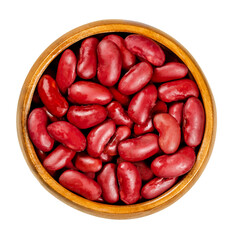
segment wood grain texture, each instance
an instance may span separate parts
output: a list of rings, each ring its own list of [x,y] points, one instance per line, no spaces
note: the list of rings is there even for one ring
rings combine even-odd
[[[188,51],[179,43],[174,39],[165,33],[155,28],[141,23],[121,20],[104,20],[87,24],[79,27],[69,32],[62,36],[49,46],[39,57],[30,70],[22,88],[19,99],[17,111],[17,130],[19,142],[23,153],[27,163],[35,176],[44,187],[56,197],[71,206],[82,211],[96,216],[115,219],[121,219],[141,217],[154,213],[172,204],[189,190],[197,180],[203,171],[209,159],[213,148],[216,132],[216,110],[214,100],[210,88],[204,75],[197,63]],[[40,162],[36,154],[33,146],[30,140],[27,129],[27,119],[29,112],[34,91],[40,78],[44,71],[53,60],[57,56],[64,50],[73,44],[84,38],[97,34],[106,33],[111,32],[122,32],[142,34],[158,42],[169,49],[179,57],[188,68],[192,76],[197,83],[201,93],[206,115],[206,121],[204,137],[199,151],[195,165],[185,177],[169,190],[157,198],[142,203],[126,206],[120,206],[93,202],[83,198],[69,191],[63,187],[49,175]]]

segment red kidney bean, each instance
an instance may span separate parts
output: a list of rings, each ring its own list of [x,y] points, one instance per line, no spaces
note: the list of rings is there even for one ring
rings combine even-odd
[[[199,95],[199,91],[197,86],[195,82],[189,79],[181,79],[183,80],[178,80],[170,82],[165,83],[161,85],[160,86],[158,89],[158,95],[160,99],[161,100],[165,102],[171,102],[175,101],[184,100],[192,96],[198,97]]]
[[[115,123],[117,125],[125,125],[129,127],[130,128],[132,127],[133,123],[132,121],[127,114],[120,103],[116,101],[112,101],[107,107],[108,113],[108,117],[112,119]]]
[[[188,69],[184,64],[176,62],[171,62],[167,63],[165,65],[154,69],[152,78],[152,82],[158,83],[165,82],[182,78],[186,76],[188,72]]]
[[[137,135],[141,135],[147,133],[152,132],[154,131],[153,122],[152,124],[152,120],[150,117],[144,124],[138,125],[140,124],[135,124],[134,127],[134,133]]]
[[[102,161],[103,163],[110,162],[112,161],[113,157],[104,152],[103,151],[99,157]]]
[[[118,90],[123,94],[127,95],[131,95],[137,92],[147,85],[147,84],[151,79],[153,71],[153,70],[150,64],[146,62],[141,62],[130,68],[130,69],[121,79],[118,86]]]
[[[46,112],[46,113],[48,117],[48,119],[51,121],[49,122],[54,122],[59,121],[64,119],[64,117],[59,118],[53,115],[49,112],[45,106],[41,108]]]
[[[90,200],[97,200],[101,195],[102,191],[100,185],[92,179],[88,177],[82,173],[79,172],[74,170],[65,170],[67,171],[63,172],[59,178],[59,183],[64,187],[71,191],[80,195]]]
[[[83,81],[79,81],[71,85],[71,86],[68,90],[68,95],[70,99],[71,102],[79,104],[97,104],[104,105],[109,103],[112,99],[112,95],[110,91],[102,85],[92,82]]]
[[[83,151],[86,147],[86,139],[84,135],[82,134],[80,130],[73,125],[68,122],[64,121],[60,121],[52,123],[47,127],[47,129],[48,133],[57,141],[61,143],[74,151]]]
[[[56,79],[57,84],[60,90],[63,94],[65,94],[69,86],[75,81],[76,75],[76,69],[77,59],[74,53],[69,49],[68,49],[64,51],[59,61],[57,70]]]
[[[115,132],[116,128],[116,127],[115,123],[111,120],[108,120],[106,121],[92,129],[89,133],[87,137],[87,143],[88,141],[87,150],[88,154],[93,157],[99,157],[104,150],[104,149],[106,145],[109,141]]]
[[[183,130],[184,140],[187,145],[191,147],[195,147],[199,145],[201,143],[204,131],[205,119],[205,114],[203,106],[200,100],[194,97],[190,97],[186,102],[183,108]]]
[[[40,104],[41,102],[41,100],[37,91],[35,91],[33,95],[32,102],[36,104]]]
[[[107,163],[103,168],[97,178],[97,182],[98,182],[102,189],[102,196],[105,201],[109,203],[115,203],[119,200],[119,196],[117,180],[116,171],[116,165],[112,163]]]
[[[168,112],[168,108],[166,103],[162,101],[158,100],[152,109],[151,114],[152,115],[154,115],[158,113],[166,113]]]
[[[33,110],[32,111],[28,118],[28,131],[30,138],[32,141],[35,147],[44,152],[47,152],[52,150],[54,143],[54,139],[48,134],[47,130],[47,126],[48,120],[46,112],[42,109],[41,108],[37,108]]]
[[[65,167],[66,169],[77,170],[78,172],[78,169],[73,165],[72,161],[70,161],[66,163]]]
[[[35,148],[35,151],[40,161],[43,162],[43,161],[47,156],[46,152],[44,152],[40,150],[37,148]]]
[[[68,109],[68,103],[65,99],[60,93],[55,80],[51,77],[48,75],[43,75],[40,80],[38,84],[38,93],[41,99],[41,100],[46,107],[48,111],[52,114],[57,117],[61,117],[65,115]]]
[[[86,176],[92,179],[95,179],[96,174],[93,172],[88,172],[83,174],[87,175]]]
[[[157,43],[150,39],[144,36],[135,34],[131,34],[125,38],[125,44],[129,51],[141,58],[147,61],[156,66],[162,66],[165,60],[165,55],[163,51],[159,45]]]
[[[128,204],[132,204],[138,201],[140,197],[140,192],[142,183],[141,182],[141,177],[137,169],[132,163],[128,162],[123,162],[118,165],[117,170],[117,175],[120,191],[120,198],[124,203]]]
[[[94,158],[83,152],[79,153],[78,152],[75,158],[75,167],[81,171],[84,172],[99,172],[102,167],[102,161],[100,159],[96,158]]]
[[[104,152],[110,156],[114,156],[118,154],[117,152],[117,148],[120,141],[127,139],[131,135],[131,131],[129,127],[125,126],[122,126],[118,127],[115,133],[109,142],[106,146],[104,150]]]
[[[175,118],[180,126],[181,126],[183,115],[183,103],[181,102],[175,102],[177,103],[173,103],[169,108],[169,114]]]
[[[176,183],[177,179],[178,178],[160,178],[156,177],[149,182],[144,185],[141,191],[141,196],[146,199],[152,199],[156,197],[157,197],[170,188]]]
[[[132,163],[137,167],[138,172],[139,171],[142,181],[147,181],[151,180],[154,176],[154,175],[150,167],[148,167],[146,163],[143,161],[138,161],[140,162],[136,162]]]
[[[67,118],[69,122],[81,129],[84,129],[92,127],[97,125],[102,122],[106,119],[108,113],[106,109],[102,106],[100,105],[90,105],[88,106],[71,106],[67,114]]]
[[[123,38],[119,36],[114,34],[111,34],[104,37],[104,40],[109,40],[115,43],[118,47],[121,53],[122,61],[122,65],[123,69],[128,70],[134,65],[136,61],[136,57],[126,48],[125,43]]]
[[[151,163],[151,168],[154,174],[155,175],[159,177],[168,178],[177,177],[187,173],[189,171],[190,171],[193,166],[195,162],[196,156],[194,150],[190,147],[186,146],[181,149],[174,154],[170,155],[164,155],[160,156],[153,160],[152,165]]]
[[[108,89],[110,90],[112,94],[114,99],[120,103],[120,104],[124,106],[128,106],[130,101],[130,100],[129,96],[125,95],[121,93],[116,89],[112,87]]]
[[[143,124],[148,120],[150,113],[152,109],[155,104],[157,97],[157,90],[155,86],[153,85],[148,85],[134,96],[131,101],[128,108],[128,114],[131,119],[136,123],[139,124]]]
[[[97,75],[99,82],[103,85],[111,87],[112,86],[116,84],[119,78],[121,73],[122,63],[121,54],[119,49],[116,44],[111,41],[107,40],[102,40],[98,45],[97,50],[98,64]]]
[[[167,154],[171,154],[175,152],[178,148],[180,144],[181,136],[181,130],[179,125],[176,119],[169,114],[167,113],[160,113],[156,115],[155,115],[153,119],[153,123],[156,129],[159,133],[159,145],[163,152]]]
[[[125,160],[135,162],[144,160],[152,156],[158,152],[159,150],[158,140],[158,136],[155,134],[150,133],[143,135],[136,138],[129,139],[121,141],[118,146],[118,150],[120,157],[124,159]]]
[[[77,65],[77,73],[80,78],[85,79],[90,79],[94,77],[95,77],[97,69],[97,46],[99,42],[97,38],[91,37],[89,38],[88,38],[83,41],[79,50],[79,59]]]
[[[43,162],[43,166],[48,170],[52,171],[56,171],[66,166],[68,162],[70,162],[73,158],[75,156],[76,152],[71,150],[72,149],[67,148],[62,145],[60,145],[55,149],[45,158]]]

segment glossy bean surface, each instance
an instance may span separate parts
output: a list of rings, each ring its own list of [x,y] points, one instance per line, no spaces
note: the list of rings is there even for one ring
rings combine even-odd
[[[142,181],[147,181],[151,180],[154,176],[154,175],[150,167],[143,161],[138,161],[140,162],[134,162],[133,164],[136,166],[139,173],[141,177]]]
[[[189,171],[190,171],[193,166],[195,162],[196,156],[194,150],[190,147],[186,146],[179,150],[175,153],[171,155],[164,155],[160,156],[153,160],[152,165],[151,163],[151,168],[154,174],[155,175],[159,177],[168,178],[177,177],[187,173]]]
[[[28,118],[28,130],[29,136],[33,143],[35,147],[44,152],[46,152],[50,151],[53,147],[54,143],[54,139],[51,137],[47,131],[47,128],[48,120],[46,112],[41,108],[37,108],[33,110],[32,111]]]
[[[205,122],[205,114],[203,106],[200,100],[194,97],[190,97],[186,102],[183,108],[183,131],[184,139],[185,143],[189,146],[194,147],[198,146],[201,142],[203,137]]]
[[[47,130],[51,137],[52,137],[57,141],[61,143],[74,151],[83,151],[86,147],[86,139],[85,137],[80,130],[73,125],[68,122],[64,121],[57,121],[59,122],[50,123],[52,124],[48,125]]]
[[[180,144],[181,136],[181,130],[179,125],[176,119],[169,114],[167,113],[160,113],[156,115],[155,115],[153,119],[153,123],[156,129],[159,133],[159,145],[162,151],[167,154],[171,154],[175,152],[178,148]]]
[[[121,79],[118,86],[118,90],[123,94],[127,95],[131,95],[137,92],[147,85],[147,84],[151,79],[153,71],[153,70],[150,64],[146,62],[140,62],[132,67]]]
[[[38,93],[42,102],[50,113],[57,117],[61,117],[65,115],[67,111],[69,106],[67,101],[66,100],[61,94],[56,83],[56,82],[51,76],[47,75],[43,75],[40,80],[38,84]]]
[[[134,133],[137,135],[142,135],[146,133],[149,133],[154,131],[153,122],[152,124],[152,120],[150,117],[145,123],[140,125],[141,124],[135,124],[134,127]]]
[[[125,38],[125,42],[126,46],[130,52],[131,52],[142,59],[146,60],[152,64],[156,66],[162,66],[165,60],[165,55],[163,51],[159,45],[157,43],[150,39],[144,36],[136,34],[131,34]]]
[[[117,180],[116,169],[116,164],[111,163],[107,163],[103,168],[97,178],[97,181],[100,185],[102,189],[102,196],[105,201],[109,203],[116,203],[119,199],[119,192]]]
[[[102,167],[102,161],[100,159],[96,158],[94,158],[83,152],[79,153],[78,152],[75,158],[75,167],[81,171],[84,172],[99,172]]]
[[[181,126],[183,117],[183,102],[175,102],[177,103],[173,103],[169,108],[169,114],[175,118],[180,126]]]
[[[188,69],[184,64],[176,62],[170,62],[168,63],[165,64],[165,65],[154,69],[152,79],[153,82],[158,83],[165,82],[178,79],[183,78],[187,75],[188,71]]]
[[[55,149],[45,158],[43,162],[43,166],[48,170],[52,171],[56,171],[64,167],[72,160],[76,153],[76,152],[70,149],[63,146],[64,145],[60,145]]]
[[[161,85],[160,86],[158,89],[158,95],[159,99],[165,102],[170,102],[184,100],[192,96],[198,97],[199,95],[199,91],[197,86],[195,82],[189,79],[181,79],[183,80],[178,80],[165,83]]]
[[[158,152],[159,150],[158,140],[158,136],[155,134],[149,133],[144,135],[143,135],[136,138],[129,139],[121,141],[118,146],[118,150],[120,157],[127,161],[132,161],[132,162],[145,160],[146,159],[152,156]]]
[[[123,69],[128,70],[135,64],[136,60],[136,58],[134,54],[133,54],[126,48],[125,43],[123,38],[119,36],[114,34],[110,34],[103,38],[106,40],[109,40],[115,43],[118,47],[121,53],[122,61],[122,65]]]
[[[122,63],[121,54],[119,49],[116,44],[109,40],[102,40],[98,45],[97,50],[98,62],[97,75],[99,82],[103,85],[110,87],[116,84],[119,79],[121,73]]]
[[[57,71],[56,77],[56,81],[60,91],[64,94],[66,93],[68,87],[75,81],[76,75],[76,69],[77,59],[73,51],[69,49],[68,49],[64,51],[59,61]]]
[[[67,171],[63,172],[59,178],[59,183],[64,187],[71,191],[80,195],[90,200],[97,200],[101,195],[102,191],[100,186],[97,182],[90,178],[85,175],[84,174],[74,170],[65,170]]]
[[[120,191],[120,198],[124,203],[128,204],[132,204],[138,201],[140,197],[140,192],[142,183],[141,181],[141,177],[137,169],[132,163],[128,162],[123,162],[118,165],[117,170],[117,175]]]
[[[151,114],[152,116],[158,113],[167,113],[168,111],[168,107],[166,103],[162,101],[158,100],[157,99],[156,103],[152,109]]]
[[[157,99],[157,90],[155,86],[153,85],[148,85],[134,96],[130,102],[128,108],[128,114],[129,116],[135,123],[140,124],[144,124],[148,119],[150,115],[151,111],[154,106]]]
[[[108,120],[93,128],[89,133],[87,137],[87,143],[88,143],[87,147],[87,151],[90,156],[95,157],[99,157],[103,152],[106,145],[109,141],[115,132],[116,128],[114,121],[110,120]]]
[[[170,188],[176,183],[177,179],[178,178],[158,178],[159,177],[152,179],[152,180],[144,185],[141,191],[141,196],[146,199],[152,199],[159,196]]]
[[[111,156],[114,156],[118,154],[117,149],[119,142],[126,139],[130,137],[131,133],[131,129],[129,127],[125,126],[121,126],[119,127],[118,127],[115,133],[109,142],[106,146],[104,150],[104,154],[105,153]]]
[[[95,104],[104,105],[109,103],[112,99],[112,95],[110,91],[105,87],[97,83],[92,82],[88,81],[79,81],[75,83],[71,85],[71,86],[68,90],[68,95],[70,99],[73,103],[80,104]]]
[[[124,106],[128,106],[128,105],[130,101],[130,100],[129,96],[123,94],[119,92],[116,88],[112,87],[108,89],[111,91],[111,92],[113,96],[113,100],[114,99],[120,103],[120,104]]]
[[[107,106],[108,116],[110,118],[114,121],[116,125],[125,125],[129,127],[130,128],[132,127],[133,123],[129,116],[127,114],[122,106],[119,102],[115,101],[113,101]]]
[[[80,106],[71,106],[68,111],[67,116],[68,121],[74,125],[81,129],[84,129],[89,128],[95,126],[99,124],[105,120],[107,116],[107,111],[103,106],[99,105],[89,105],[85,106],[84,105]]]
[[[93,37],[89,37],[91,38],[88,38],[83,41],[79,50],[79,59],[77,65],[77,73],[80,78],[85,79],[90,79],[94,77],[95,77],[97,69],[97,46],[99,42],[97,38]]]

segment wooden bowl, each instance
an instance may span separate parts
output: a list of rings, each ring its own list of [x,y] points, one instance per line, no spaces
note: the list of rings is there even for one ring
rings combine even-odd
[[[29,166],[33,173],[43,186],[56,197],[74,208],[93,215],[107,218],[120,219],[141,217],[158,211],[170,205],[186,193],[193,185],[197,180],[203,171],[210,157],[214,143],[216,130],[216,112],[214,100],[206,79],[203,73],[197,63],[188,51],[174,39],[165,33],[155,28],[141,23],[121,20],[105,20],[91,23],[76,28],[62,36],[49,46],[39,57],[32,67],[23,85],[19,99],[17,113],[17,130],[20,145],[25,158]],[[49,175],[42,165],[37,156],[28,134],[27,127],[27,120],[34,92],[38,82],[42,74],[52,61],[64,50],[73,44],[87,37],[98,34],[109,33],[112,32],[135,33],[144,35],[158,42],[177,55],[188,68],[192,76],[195,80],[199,88],[204,106],[206,115],[206,120],[204,137],[198,153],[196,162],[191,171],[186,174],[179,182],[166,192],[157,198],[140,203],[131,205],[113,205],[94,202],[81,197],[69,191],[63,187]]]

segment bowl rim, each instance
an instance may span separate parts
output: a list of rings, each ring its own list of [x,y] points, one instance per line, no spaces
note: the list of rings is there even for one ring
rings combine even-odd
[[[23,85],[19,98],[17,110],[17,130],[20,146],[27,163],[34,175],[45,188],[56,197],[74,208],[93,215],[108,218],[117,219],[134,218],[148,215],[163,209],[172,204],[186,193],[195,183],[202,173],[206,166],[212,151],[216,134],[216,109],[214,99],[211,90],[205,77],[200,67],[192,56],[182,45],[169,35],[160,30],[148,25],[139,22],[123,20],[102,20],[83,25],[72,30],[63,35],[51,44],[38,58],[30,70]],[[73,44],[87,37],[98,34],[120,32],[141,34],[150,38],[163,45],[177,55],[188,68],[197,83],[201,94],[206,116],[205,130],[202,143],[199,149],[196,161],[193,167],[180,181],[167,191],[158,197],[144,202],[131,205],[113,205],[90,201],[80,196],[75,194],[61,186],[57,181],[52,178],[44,168],[38,158],[28,135],[27,126],[27,120],[33,95],[38,82],[43,73],[48,66],[60,53]]]

